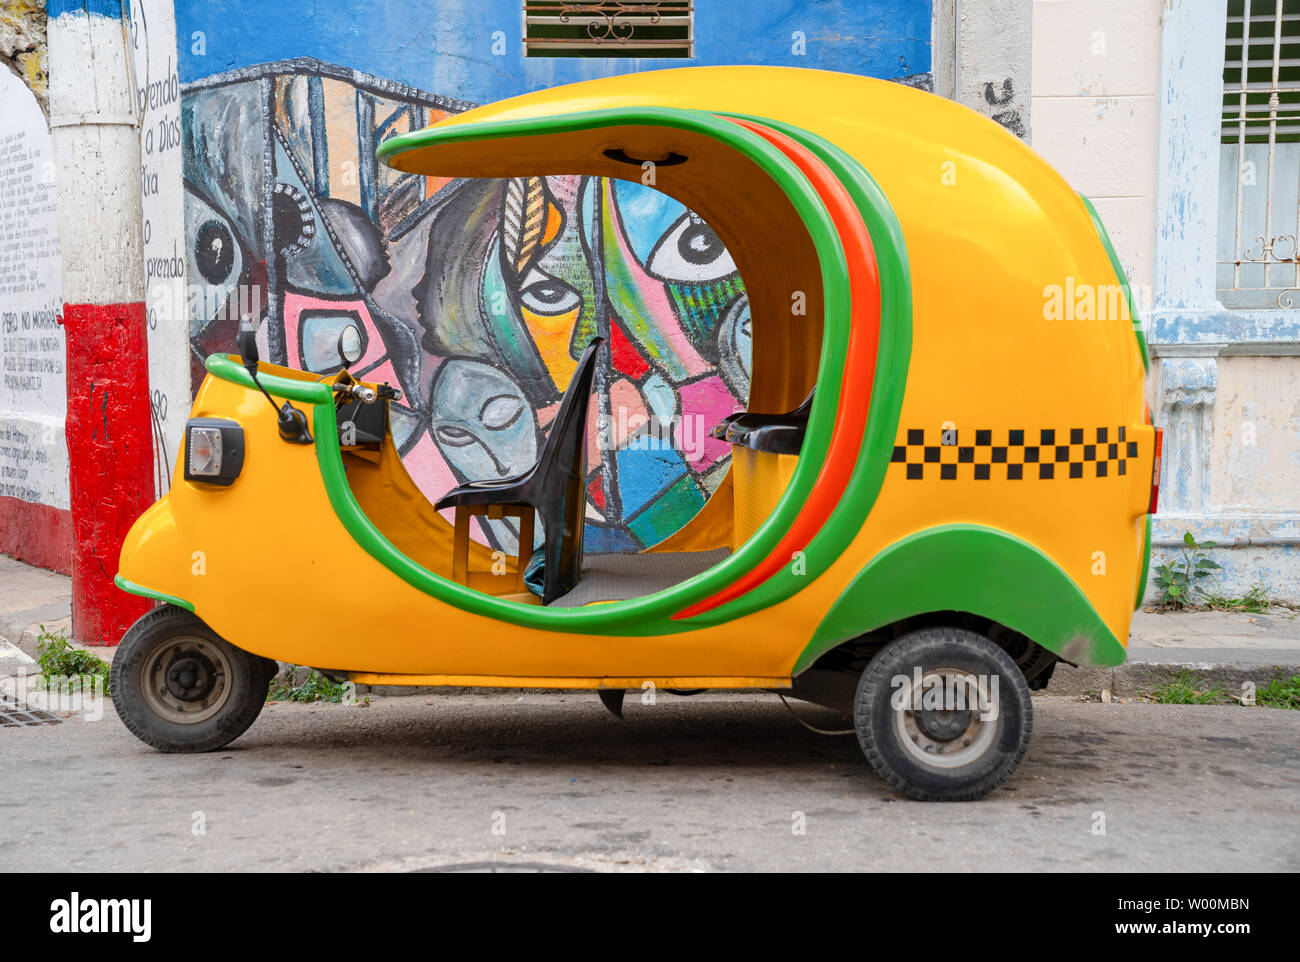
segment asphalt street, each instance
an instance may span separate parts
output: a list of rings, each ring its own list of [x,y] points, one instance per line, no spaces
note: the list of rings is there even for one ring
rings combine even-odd
[[[650,707],[629,696],[624,722],[607,715],[592,694],[519,692],[375,698],[369,706],[270,704],[248,733],[221,752],[197,756],[158,754],[132,738],[109,709],[99,722],[73,716],[58,724],[0,729],[0,871],[444,870],[468,867],[694,871],[957,870],[1207,871],[1300,869],[1300,713],[1259,708],[1086,703],[1062,696],[1036,696],[1033,744],[1018,774],[992,797],[966,804],[922,804],[901,799],[868,769],[853,737],[823,737],[798,726],[774,696],[708,694],[687,698],[664,694]],[[821,727],[843,727],[843,718],[796,702],[801,715]]]

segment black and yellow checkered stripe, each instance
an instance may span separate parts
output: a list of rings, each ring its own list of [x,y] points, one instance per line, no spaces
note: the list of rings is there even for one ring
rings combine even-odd
[[[1126,437],[1126,427],[1115,428],[1025,429],[906,429],[900,444],[894,446],[891,463],[904,465],[907,480],[972,478],[976,480],[1007,479],[1101,478],[1127,475],[1128,461],[1138,456],[1138,443]]]

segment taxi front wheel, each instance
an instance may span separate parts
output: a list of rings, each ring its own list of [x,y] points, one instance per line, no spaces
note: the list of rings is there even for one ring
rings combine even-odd
[[[126,632],[113,659],[111,685],[115,709],[130,731],[145,743],[163,752],[194,753],[220,749],[246,731],[264,706],[275,663],[239,649],[215,634],[200,618],[180,608],[166,604],[145,614]]]
[[[919,629],[891,641],[872,658],[859,681],[854,704],[854,721],[859,743],[872,768],[905,796],[922,801],[965,801],[980,798],[1004,783],[1018,767],[1028,747],[1032,726],[1031,695],[1022,673],[1007,653],[983,635],[953,627]]]

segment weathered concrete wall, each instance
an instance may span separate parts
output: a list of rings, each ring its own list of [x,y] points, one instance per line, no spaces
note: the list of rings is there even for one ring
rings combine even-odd
[[[1183,533],[1221,546],[1206,553],[1223,567],[1207,585],[1218,593],[1237,598],[1256,588],[1264,588],[1270,598],[1300,604],[1300,410],[1300,363],[1295,356],[1260,354],[1258,346],[1246,342],[1216,346],[1214,354],[1188,356],[1187,345],[1161,344],[1156,349],[1167,353],[1157,362],[1157,422],[1166,427],[1165,466],[1161,497],[1162,509],[1156,520],[1154,562],[1181,560]]]
[[[1218,402],[1214,408],[1214,430],[1222,456],[1210,460],[1210,502],[1229,511],[1270,512],[1282,507],[1295,508],[1300,500],[1300,438],[1296,437],[1300,419],[1300,364],[1290,357],[1224,356],[1218,360]]]
[[[46,35],[46,13],[44,0],[3,0],[0,4],[0,63],[23,82],[33,94],[42,111],[48,114],[48,73]]]
[[[932,55],[935,92],[955,100],[995,120],[1023,140],[1030,141],[1032,47],[1035,42],[1032,31],[1032,0],[936,0],[933,11]]]
[[[1260,585],[1274,597],[1300,603],[1300,357],[1300,311],[1227,311],[1214,293],[1220,183],[1224,183],[1218,135],[1225,28],[1224,4],[1212,0],[1034,0],[1033,145],[1097,206],[1132,283],[1154,356],[1148,394],[1155,422],[1166,430],[1160,511],[1154,523],[1154,564],[1179,557],[1184,532],[1228,546],[1210,552],[1223,567],[1215,590],[1237,597]]]
[[[1152,303],[1147,322],[1159,387],[1152,410],[1167,432],[1160,512],[1154,524],[1154,562],[1178,557],[1184,533],[1225,546],[1210,553],[1224,567],[1219,579],[1223,592],[1238,596],[1255,587],[1265,587],[1272,597],[1300,604],[1300,360],[1300,310],[1284,302],[1269,310],[1225,309],[1216,292],[1220,187],[1236,175],[1222,176],[1223,153],[1219,141],[1226,10],[1219,0],[1166,0],[1162,14]]]
[[[0,551],[29,562],[67,572],[70,566],[71,516],[68,510],[67,453],[64,438],[64,333],[56,322],[59,306],[59,262],[52,151],[48,126],[48,76],[45,3],[34,0],[5,0],[0,5],[0,163],[0,364],[4,381],[0,386]]]
[[[113,0],[50,0],[51,111],[59,193],[58,216],[61,242],[64,324],[67,332],[68,438],[70,499],[73,506],[73,631],[80,642],[115,645],[130,624],[151,605],[147,600],[123,593],[113,583],[125,534],[138,515],[154,501],[152,435],[149,412],[140,203],[140,134],[134,106],[121,2]]]
[[[0,72],[0,225],[0,552],[62,571],[69,570],[71,545],[67,447],[64,436],[66,405],[64,332],[58,322],[61,307],[60,268],[53,145],[44,113],[22,79],[8,72]]]
[[[1033,146],[1065,176],[1072,186],[1092,200],[1107,228],[1131,282],[1138,287],[1140,307],[1151,285],[1154,235],[1161,0],[1037,0],[1033,5]]]

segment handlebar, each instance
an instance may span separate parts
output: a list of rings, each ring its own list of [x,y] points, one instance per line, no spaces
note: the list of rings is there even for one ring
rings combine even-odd
[[[400,400],[402,396],[401,391],[383,383],[375,387],[358,382],[345,383],[335,382],[332,389],[338,394],[358,400],[365,404],[370,404],[381,398],[395,400]]]

